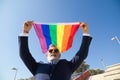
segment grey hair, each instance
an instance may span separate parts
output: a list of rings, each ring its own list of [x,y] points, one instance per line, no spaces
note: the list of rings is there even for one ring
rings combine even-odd
[[[51,44],[50,43],[49,48],[52,47],[56,47],[57,49],[57,46],[53,44]]]
[[[58,50],[57,46],[53,45],[55,44],[50,44],[48,49],[48,51],[50,47],[56,47]],[[44,53],[47,54],[47,53],[48,52]]]

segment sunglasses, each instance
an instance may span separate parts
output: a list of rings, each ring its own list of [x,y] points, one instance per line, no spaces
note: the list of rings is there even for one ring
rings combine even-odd
[[[51,54],[54,50],[55,53],[57,53],[60,51],[57,49],[50,49],[48,50]]]

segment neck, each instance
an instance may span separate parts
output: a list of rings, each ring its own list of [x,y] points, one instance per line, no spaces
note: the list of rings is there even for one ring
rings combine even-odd
[[[57,64],[59,61],[59,59],[55,59],[48,62],[52,64]]]

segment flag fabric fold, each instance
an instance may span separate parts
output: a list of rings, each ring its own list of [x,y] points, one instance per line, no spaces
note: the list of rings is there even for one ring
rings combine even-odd
[[[52,44],[56,46],[62,54],[64,52],[71,48],[74,37],[80,25],[80,23],[78,22],[75,23],[53,23],[55,24],[49,23],[33,23],[34,28],[40,42],[40,43],[42,50],[43,53],[47,52],[48,49],[50,44]]]

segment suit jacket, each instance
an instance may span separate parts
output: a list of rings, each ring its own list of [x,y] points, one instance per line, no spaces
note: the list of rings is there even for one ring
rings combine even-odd
[[[56,64],[55,64],[39,63],[35,61],[35,60],[32,56],[29,50],[28,45],[28,37],[23,36],[19,36],[19,46],[20,56],[24,63],[33,75],[36,77],[39,73],[40,76],[42,74],[40,73],[49,75],[50,79],[44,79],[47,80],[70,80],[72,73],[79,67],[86,57],[87,57],[90,43],[92,39],[92,37],[88,36],[83,36],[81,45],[78,51],[73,58],[69,61],[68,61],[65,59],[58,60],[60,61]],[[37,79],[35,80],[45,80],[43,79],[35,78]]]

